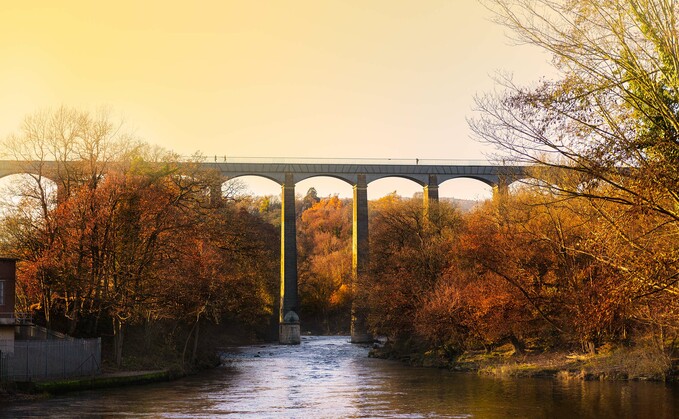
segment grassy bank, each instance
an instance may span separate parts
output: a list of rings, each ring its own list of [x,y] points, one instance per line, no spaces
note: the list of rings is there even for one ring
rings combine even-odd
[[[521,354],[516,354],[510,344],[490,352],[482,351],[467,351],[461,354],[452,356],[443,350],[415,351],[403,351],[404,348],[395,348],[387,344],[386,347],[372,349],[370,356],[380,358],[396,359],[411,365],[449,369],[453,371],[475,372],[479,374],[500,377],[552,377],[560,379],[599,380],[634,380],[675,381],[679,378],[678,363],[656,349],[648,347],[603,347],[595,354],[579,354],[562,351],[534,351]]]

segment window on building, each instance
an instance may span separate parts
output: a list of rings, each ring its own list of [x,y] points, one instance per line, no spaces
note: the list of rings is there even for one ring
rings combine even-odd
[[[4,305],[5,303],[5,292],[4,288],[5,281],[0,281],[0,306]]]

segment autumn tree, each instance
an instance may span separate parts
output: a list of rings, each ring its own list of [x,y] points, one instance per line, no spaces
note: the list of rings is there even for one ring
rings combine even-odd
[[[58,198],[64,200],[74,194],[75,188],[85,186],[91,191],[96,189],[110,163],[118,160],[139,145],[119,129],[121,124],[113,123],[107,111],[101,110],[95,114],[65,107],[52,110],[45,110],[26,117],[19,132],[7,138],[3,143],[3,155],[23,163],[26,176],[23,181],[16,185],[14,191],[21,199],[20,205],[8,213],[5,229],[14,246],[7,251],[23,260],[34,264],[29,270],[36,280],[36,286],[32,289],[40,293],[39,304],[49,326],[51,319],[54,291],[58,268],[53,264],[61,259],[55,253],[59,242],[69,241],[68,233],[59,227],[59,217],[63,211],[55,209]],[[19,265],[19,273],[25,272],[26,266]],[[83,215],[92,210],[85,205]],[[50,181],[56,183],[56,190],[50,187]],[[84,199],[81,193],[77,199]]]
[[[251,313],[253,318],[271,312],[272,289],[269,285],[271,269],[248,259],[273,260],[277,258],[246,251],[249,241],[240,239],[247,227],[242,227],[228,243],[223,229],[210,220],[224,216],[223,223],[245,219],[235,211],[220,213],[227,207],[214,205],[208,193],[220,177],[190,162],[179,163],[175,154],[130,139],[103,114],[93,116],[86,112],[62,108],[28,117],[20,133],[9,138],[4,145],[7,152],[24,164],[30,181],[20,185],[21,205],[6,213],[3,222],[5,252],[22,259],[19,268],[19,289],[25,292],[21,299],[40,308],[48,325],[70,333],[96,335],[108,327],[113,336],[113,351],[115,362],[121,365],[127,325],[147,323],[153,318],[168,317],[162,290],[181,287],[166,284],[166,269],[179,259],[197,270],[193,274],[187,269],[180,270],[182,277],[173,279],[180,285],[185,278],[198,277],[197,285],[216,278],[218,285],[228,273],[258,286],[221,287],[206,300],[204,292],[195,294],[202,301],[239,301],[238,308],[228,312]],[[208,309],[201,310],[186,304],[186,312],[174,313],[172,319],[184,321],[187,315],[196,318],[207,317]],[[46,177],[56,181],[58,200],[46,185]],[[222,231],[221,241],[209,240],[212,231]],[[184,249],[188,254],[176,254],[168,261],[168,256],[174,248]],[[218,270],[214,275],[205,273],[203,262]],[[252,292],[259,298],[247,298],[246,292]],[[238,269],[224,263],[231,260]],[[197,323],[193,336],[198,337]],[[234,295],[236,289],[243,294]]]
[[[300,214],[310,208],[321,200],[318,196],[316,189],[314,187],[310,187],[302,200],[301,204],[301,208],[298,209]]]
[[[393,194],[371,203],[371,228],[370,232],[371,256],[370,283],[365,284],[370,308],[369,323],[374,333],[388,336],[391,340],[403,342],[416,338],[418,334],[415,321],[429,295],[438,287],[445,271],[451,266],[452,260],[450,256],[462,221],[454,208],[443,202],[439,203],[437,211],[426,216],[421,200],[405,199]]]
[[[595,226],[605,239],[590,249],[579,248],[606,266],[625,287],[631,302],[647,299],[675,300],[679,278],[679,255],[677,243],[679,197],[678,193],[679,119],[679,35],[676,29],[679,10],[676,2],[669,0],[600,0],[536,1],[491,0],[486,3],[496,14],[499,21],[511,29],[518,40],[532,44],[552,54],[559,79],[545,80],[532,87],[520,87],[505,79],[505,92],[498,96],[486,96],[478,99],[479,116],[471,125],[480,138],[493,144],[516,161],[548,168],[535,171],[538,177],[559,177],[567,180],[552,179],[542,184],[561,198],[582,197],[596,215]],[[676,318],[679,313],[675,311],[669,318]]]
[[[159,272],[163,279],[154,283],[157,300],[155,318],[179,325],[186,325],[188,329],[181,349],[182,361],[186,361],[190,352],[190,360],[196,361],[200,338],[201,323],[208,322],[215,324],[229,322],[252,331],[253,336],[258,330],[261,336],[274,318],[276,295],[278,287],[279,250],[276,229],[232,203],[207,213],[203,221],[192,226],[190,234],[175,232],[159,258]]]
[[[121,360],[123,335],[126,322],[139,319],[141,309],[148,304],[153,294],[153,285],[162,278],[158,274],[159,256],[171,240],[175,240],[177,235],[191,233],[194,225],[201,222],[196,218],[206,211],[202,207],[208,204],[201,192],[210,186],[195,176],[190,176],[179,170],[176,164],[157,164],[139,159],[133,161],[128,171],[118,174],[108,172],[107,178],[120,192],[110,221],[113,232],[108,240],[110,265],[106,288],[108,292],[107,311],[112,318],[117,362]]]
[[[563,201],[537,187],[524,190],[506,198],[501,210],[490,202],[470,215],[458,252],[461,258],[463,271],[473,272],[475,276],[466,287],[470,292],[468,301],[472,318],[477,318],[478,336],[486,344],[494,344],[508,338],[519,351],[526,340],[541,341],[543,345],[582,347],[591,350],[602,343],[618,340],[624,328],[626,282],[616,281],[618,273],[594,257],[592,249],[585,251],[600,240],[591,229],[596,222],[595,215],[587,203],[580,200]]]

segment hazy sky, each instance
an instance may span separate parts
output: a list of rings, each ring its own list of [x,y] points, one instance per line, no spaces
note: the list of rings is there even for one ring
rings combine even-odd
[[[199,151],[208,155],[290,157],[338,157],[480,159],[489,150],[472,140],[465,118],[472,115],[474,95],[493,90],[492,76],[498,71],[511,71],[519,82],[535,80],[549,71],[548,57],[527,46],[514,46],[476,0],[374,1],[369,0],[187,1],[22,1],[0,0],[0,137],[16,131],[23,117],[37,110],[62,104],[87,109],[108,106],[141,138],[186,155]]]

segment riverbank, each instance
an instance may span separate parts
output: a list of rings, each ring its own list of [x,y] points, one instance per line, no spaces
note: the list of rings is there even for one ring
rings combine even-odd
[[[642,382],[591,382],[519,379],[498,380],[472,373],[458,374],[432,368],[413,368],[401,363],[367,359],[367,346],[350,344],[347,336],[328,337],[302,336],[302,345],[280,345],[276,343],[239,348],[226,366],[161,385],[125,386],[112,390],[67,393],[58,397],[26,403],[0,404],[0,418],[53,416],[58,417],[108,417],[125,418],[154,417],[208,417],[213,418],[241,416],[254,417],[327,417],[332,418],[355,417],[473,417],[485,418],[528,417],[532,418],[589,417],[671,418],[677,416],[676,402],[679,398],[679,386]]]
[[[510,344],[489,352],[481,350],[465,352],[458,356],[451,357],[442,350],[432,350],[422,353],[416,352],[404,353],[387,345],[374,348],[370,353],[370,357],[390,359],[396,359],[415,366],[442,368],[463,372],[473,372],[483,375],[499,377],[550,377],[559,379],[598,380],[627,380],[676,381],[679,377],[678,362],[652,348],[644,347],[601,348],[596,354],[579,354],[561,351],[528,352],[521,354],[516,354]]]
[[[79,391],[133,385],[138,385],[171,380],[179,378],[185,375],[175,370],[156,370],[152,371],[124,371],[108,373],[95,376],[83,377],[55,380],[21,382],[6,383],[0,390],[0,398],[3,402],[26,401],[42,399],[54,395],[74,391]]]
[[[45,399],[53,395],[76,391],[141,385],[155,382],[170,381],[216,367],[221,364],[220,354],[225,351],[232,351],[239,346],[260,343],[253,336],[239,331],[226,333],[221,328],[217,332],[204,334],[208,336],[218,336],[219,338],[204,339],[195,359],[190,363],[184,363],[181,352],[169,350],[166,346],[157,345],[150,350],[142,343],[143,333],[132,330],[128,335],[129,346],[120,366],[114,364],[110,346],[103,346],[101,374],[94,376],[75,377],[61,379],[18,382],[0,382],[0,403],[28,401]],[[212,330],[207,326],[207,332]]]

